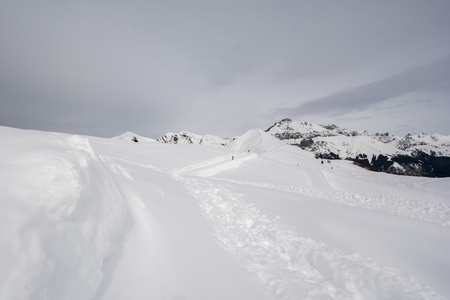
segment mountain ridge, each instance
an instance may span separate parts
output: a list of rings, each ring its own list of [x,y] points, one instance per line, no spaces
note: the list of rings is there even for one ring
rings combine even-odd
[[[450,177],[450,137],[439,134],[430,134],[422,133],[408,134],[403,137],[392,135],[387,132],[372,134],[364,130],[353,130],[342,128],[334,124],[325,125],[304,121],[293,121],[288,118],[284,118],[264,130],[254,130],[254,132],[265,132],[290,145],[297,146],[306,151],[312,152],[322,159],[345,159],[352,160],[359,165],[364,165],[374,170],[394,174],[415,176],[438,177]],[[185,131],[178,133],[169,132],[155,141],[160,143],[208,145],[230,147],[236,139],[248,134],[251,130],[241,136],[230,138],[224,138],[213,135],[200,135]]]
[[[433,177],[450,177],[450,137],[438,134],[408,134],[404,137],[400,137],[386,133],[379,133],[371,134],[366,131],[357,131],[340,128],[334,124],[325,126],[319,124],[304,122],[296,122],[286,118],[269,127],[266,131],[280,139],[285,140],[288,144],[296,145],[305,150],[315,153],[324,159],[352,159],[356,164],[366,166],[371,169],[392,174]]]

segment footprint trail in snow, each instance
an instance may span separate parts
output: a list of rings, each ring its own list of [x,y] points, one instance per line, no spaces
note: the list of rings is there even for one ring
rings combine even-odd
[[[309,238],[301,236],[293,230],[282,225],[278,219],[271,220],[261,213],[253,204],[244,202],[241,195],[232,192],[224,187],[216,180],[204,177],[224,169],[239,167],[240,162],[226,160],[224,156],[216,159],[176,170],[172,172],[174,178],[185,183],[197,200],[204,214],[211,223],[219,240],[244,268],[257,276],[264,286],[280,299],[443,299],[427,286],[419,284],[409,276],[387,266],[382,265],[375,260],[359,253],[346,253],[337,249],[330,249],[324,244]],[[253,159],[253,155],[243,155],[244,160]]]
[[[450,226],[450,207],[442,203],[436,203],[429,201],[420,199],[409,199],[402,197],[395,197],[382,194],[372,194],[354,193],[341,191],[289,186],[277,185],[259,182],[241,181],[229,179],[215,178],[218,181],[224,181],[244,185],[255,186],[285,192],[300,194],[308,197],[320,199],[343,205],[356,206],[366,209],[376,209],[385,211],[392,214],[407,217],[445,226]]]

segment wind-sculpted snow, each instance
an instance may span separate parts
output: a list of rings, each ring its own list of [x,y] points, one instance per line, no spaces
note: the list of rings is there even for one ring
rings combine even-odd
[[[217,166],[218,161],[209,161],[181,169],[174,170],[172,174],[178,180],[183,181],[197,199],[204,213],[213,225],[217,237],[236,258],[242,266],[255,275],[278,299],[443,299],[427,286],[419,284],[409,276],[379,263],[374,259],[359,253],[346,253],[337,249],[331,249],[324,244],[300,235],[280,223],[277,218],[271,220],[261,213],[253,204],[244,202],[239,194],[234,193],[219,184],[220,180],[209,179],[201,176],[210,174],[205,170],[209,165],[213,170],[222,169]],[[370,203],[364,208],[371,208],[371,197],[358,195],[333,191],[325,192],[318,190],[289,188],[273,185],[231,181],[235,183],[260,186],[283,191],[300,193],[325,199],[341,199],[343,204],[364,206],[365,201]],[[223,165],[233,166],[224,161]],[[359,198],[363,201],[353,201]]]
[[[28,142],[21,140],[9,141],[25,146],[10,159],[0,172],[3,180],[7,175],[9,184],[1,187],[4,208],[0,213],[2,221],[1,240],[1,262],[0,299],[93,299],[103,278],[102,267],[103,261],[115,246],[115,242],[123,228],[126,211],[125,203],[115,186],[107,168],[91,147],[87,138],[76,136],[64,138],[60,136],[42,135],[40,143],[41,148],[37,150],[35,145],[24,151]],[[21,138],[32,139],[32,135]],[[14,179],[17,175],[22,177]]]

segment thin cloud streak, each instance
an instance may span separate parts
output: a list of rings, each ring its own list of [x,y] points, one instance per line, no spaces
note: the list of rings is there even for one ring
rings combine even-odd
[[[348,90],[336,92],[326,96],[303,103],[293,108],[280,110],[278,114],[287,113],[296,116],[322,114],[329,114],[338,115],[345,113],[366,110],[381,102],[386,101],[392,98],[415,92],[430,91],[445,87],[450,88],[450,56],[445,59],[425,66],[419,67],[367,84]]]

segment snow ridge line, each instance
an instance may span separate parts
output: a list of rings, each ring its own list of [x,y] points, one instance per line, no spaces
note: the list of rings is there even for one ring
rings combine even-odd
[[[277,219],[271,221],[252,204],[245,203],[239,194],[235,194],[223,187],[208,180],[192,178],[184,178],[183,180],[199,202],[201,209],[214,226],[218,238],[239,261],[243,267],[256,275],[269,290],[281,299],[288,299],[300,297],[306,299],[443,299],[427,286],[420,285],[407,275],[400,273],[392,268],[383,266],[370,258],[357,253],[349,254],[333,249],[327,249],[325,245],[306,237],[299,236],[296,232],[281,225]],[[292,289],[293,286],[302,287],[302,291]]]
[[[381,194],[375,195],[354,193],[332,190],[327,190],[315,188],[307,188],[291,186],[276,185],[268,183],[259,182],[241,181],[223,178],[214,178],[214,180],[223,181],[244,185],[248,185],[272,189],[278,191],[301,194],[306,196],[329,201],[339,204],[360,207],[366,209],[374,209],[386,211],[388,213],[420,220],[444,226],[450,226],[450,207],[445,204],[416,199],[409,199],[402,197],[394,197]]]

